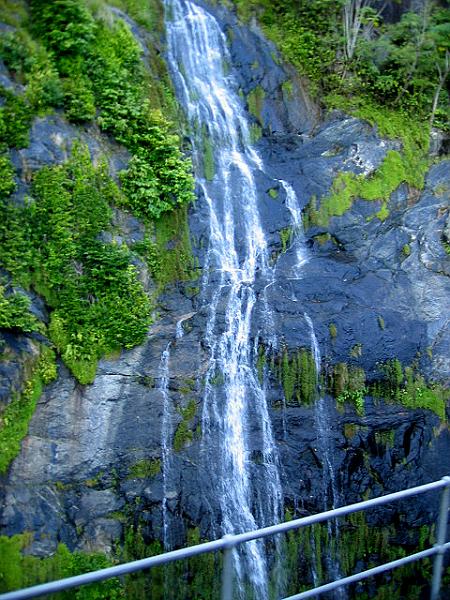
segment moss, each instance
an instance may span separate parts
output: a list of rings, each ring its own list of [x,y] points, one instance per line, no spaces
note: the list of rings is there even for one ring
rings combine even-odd
[[[350,356],[353,358],[358,358],[362,356],[362,345],[361,343],[357,343],[351,348],[350,352]]]
[[[189,428],[187,423],[183,420],[179,424],[175,433],[174,440],[174,448],[175,452],[181,451],[185,446],[185,445],[193,440],[193,432]]]
[[[335,324],[334,323],[330,323],[329,326],[329,330],[330,336],[332,340],[336,339],[337,335],[337,328]]]
[[[378,325],[381,330],[384,330],[385,328],[385,321],[383,317],[379,315],[377,318]]]
[[[35,409],[36,404],[42,393],[43,385],[56,377],[55,355],[51,349],[43,347],[39,358],[36,363],[31,376],[24,386],[22,393],[15,395],[2,414],[0,422],[0,474],[5,474],[12,460],[16,457],[20,450],[21,442],[28,430],[28,426]]]
[[[409,257],[411,254],[411,248],[409,244],[405,244],[402,249],[402,256],[405,258]]]
[[[429,160],[426,156],[428,149],[428,132],[421,122],[417,122],[396,112],[369,103],[366,107],[361,106],[353,112],[359,117],[367,120],[372,124],[377,126],[380,135],[393,139],[401,139],[403,146],[402,151],[389,150],[379,168],[368,177],[347,172],[342,172],[338,174],[334,181],[329,195],[321,199],[319,209],[311,200],[305,210],[307,216],[305,226],[327,226],[330,218],[336,216],[340,216],[350,209],[355,199],[360,198],[370,201],[381,201],[381,208],[375,215],[381,220],[385,220],[389,215],[387,203],[392,193],[401,183],[405,183],[419,190],[423,189],[424,185],[425,174],[429,165]],[[351,105],[342,105],[341,107],[351,111]]]
[[[277,198],[279,193],[277,188],[270,188],[268,192],[271,198],[275,199]]]
[[[291,227],[288,227],[283,229],[279,231],[281,245],[282,247],[282,252],[285,253],[291,243],[293,235],[293,231]]]
[[[374,432],[374,437],[376,444],[380,446],[385,447],[394,448],[395,430],[391,429],[389,430],[382,430]]]
[[[312,404],[316,398],[317,386],[317,377],[316,368],[313,355],[309,349],[302,348],[290,355],[287,349],[284,350],[281,356],[277,357],[275,364],[276,373],[283,388],[285,398],[287,403],[303,404],[308,405]]]
[[[249,112],[258,120],[261,125],[263,125],[262,113],[263,105],[265,97],[265,92],[261,86],[256,86],[247,96],[247,100]]]
[[[131,466],[129,472],[128,479],[141,478],[152,478],[161,472],[161,459],[142,459]]]
[[[257,365],[258,379],[261,385],[263,384],[264,376],[264,372],[266,365],[266,351],[264,347],[265,346],[259,345],[258,350]]]
[[[254,123],[253,122],[250,126],[250,142],[253,144],[257,143],[261,138],[262,136],[262,129],[258,124]]]
[[[208,133],[206,126],[204,125],[202,129],[202,136],[203,158],[203,169],[205,178],[209,181],[213,180],[215,172],[215,165],[214,156],[213,145]]]
[[[189,234],[189,230],[187,218],[187,207],[180,207],[172,212],[163,214],[158,222],[152,226],[158,260],[158,265],[155,271],[154,275],[161,291],[167,285],[176,281],[186,281],[197,277]]]
[[[293,98],[293,84],[291,80],[286,80],[282,85],[282,90],[287,99],[290,100]]]
[[[196,414],[197,406],[195,400],[191,399],[186,407],[181,407],[178,409],[182,417],[182,419],[177,428],[174,437],[174,449],[177,453],[190,442],[194,439],[194,434],[191,427],[194,418]]]

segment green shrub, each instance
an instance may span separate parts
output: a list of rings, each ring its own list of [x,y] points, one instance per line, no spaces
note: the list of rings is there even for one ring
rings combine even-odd
[[[92,120],[95,116],[96,112],[95,103],[95,99],[91,87],[90,80],[82,74],[70,77],[64,80],[63,84],[64,94],[64,110],[68,120],[75,122],[80,122]]]
[[[95,22],[91,14],[83,3],[76,0],[31,0],[31,14],[33,29],[53,54],[61,72],[68,70],[70,66],[70,59],[78,56],[85,57],[94,39],[95,33]]]
[[[4,104],[0,109],[0,135],[1,143],[9,147],[21,148],[27,146],[29,142],[29,131],[32,119],[32,112],[31,108],[25,99],[21,96],[16,96],[10,91],[0,87],[0,95],[4,100]]]
[[[8,155],[0,155],[0,198],[4,198],[8,196],[13,193],[16,189],[16,183],[14,178],[15,174],[14,168]]]
[[[35,316],[29,312],[30,300],[27,296],[16,292],[5,297],[5,288],[0,283],[0,329],[11,329],[26,332],[36,331],[39,323]]]
[[[5,592],[79,574],[112,566],[111,562],[104,554],[96,553],[70,552],[64,544],[59,544],[54,555],[44,558],[40,558],[23,553],[29,546],[32,540],[32,534],[25,533],[10,537],[0,536],[0,591]],[[124,597],[121,583],[116,577],[103,582],[81,587],[60,593],[57,597],[63,600],[117,600]]]
[[[75,144],[71,158],[65,165],[43,168],[35,176],[32,189],[35,202],[22,208],[8,207],[5,212],[6,220],[0,230],[0,238],[5,247],[5,265],[17,278],[31,282],[53,310],[49,328],[50,337],[67,365],[82,383],[89,383],[94,379],[97,362],[101,355],[121,347],[129,348],[144,340],[150,320],[150,302],[138,279],[135,267],[130,264],[130,252],[125,248],[101,243],[97,238],[98,234],[109,226],[111,213],[108,203],[120,195],[116,186],[107,175],[105,163],[93,168],[87,147]],[[21,231],[17,239],[13,233]],[[26,251],[19,255],[22,246]]]

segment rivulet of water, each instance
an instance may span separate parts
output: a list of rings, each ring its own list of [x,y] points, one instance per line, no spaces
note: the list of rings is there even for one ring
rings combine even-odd
[[[163,403],[163,413],[161,438],[162,460],[163,490],[162,510],[163,516],[163,541],[165,550],[171,550],[170,522],[167,507],[167,503],[169,492],[172,464],[172,446],[173,428],[172,423],[173,417],[171,409],[171,404],[168,392],[169,380],[169,372],[170,350],[171,342],[169,342],[161,356],[158,372],[158,388],[161,394]]]

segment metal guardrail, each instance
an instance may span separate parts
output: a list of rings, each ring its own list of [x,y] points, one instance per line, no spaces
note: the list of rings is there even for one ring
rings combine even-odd
[[[232,554],[235,547],[246,542],[269,537],[360,511],[364,511],[384,504],[405,499],[415,495],[443,489],[437,526],[436,544],[431,548],[332,582],[289,597],[283,600],[300,600],[319,596],[324,593],[424,558],[434,556],[433,573],[430,600],[439,600],[444,554],[450,547],[450,541],[446,542],[449,505],[450,505],[450,475],[438,481],[331,510],[314,515],[235,535],[227,535],[217,540],[169,552],[156,556],[138,560],[88,573],[0,595],[0,600],[20,600],[37,597],[127,574],[198,555],[220,550],[224,550],[221,599],[232,600],[233,594],[233,577]]]

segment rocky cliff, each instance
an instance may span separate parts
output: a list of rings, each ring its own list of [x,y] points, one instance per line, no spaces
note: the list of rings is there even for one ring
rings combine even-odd
[[[284,506],[299,514],[321,511],[324,486],[329,486],[320,449],[316,407],[287,398],[278,366],[284,352],[290,361],[298,350],[310,348],[311,339],[304,311],[312,318],[322,357],[322,387],[328,415],[327,444],[341,504],[430,481],[450,473],[450,445],[448,392],[443,394],[438,415],[417,400],[415,408],[402,405],[400,395],[376,394],[373,387],[386,375],[381,366],[393,360],[448,388],[450,373],[450,262],[442,241],[449,214],[450,162],[441,157],[429,168],[422,191],[402,183],[390,196],[381,219],[382,202],[355,198],[348,210],[324,223],[307,222],[303,234],[307,256],[300,278],[294,274],[296,255],[292,247],[292,218],[286,203],[286,189],[274,183],[280,176],[292,186],[304,209],[314,196],[318,204],[329,195],[334,180],[340,172],[373,177],[390,151],[402,151],[401,141],[384,138],[368,123],[341,113],[320,114],[306,94],[304,84],[280,59],[274,47],[264,39],[257,26],[242,27],[228,10],[214,7],[214,12],[228,38],[233,72],[258,135],[255,144],[264,161],[266,174],[257,174],[259,209],[275,267],[275,281],[265,292],[273,313],[280,344],[279,355],[264,355],[271,418],[282,467]],[[203,538],[215,536],[202,491],[209,485],[200,466],[202,397],[208,350],[203,343],[207,307],[195,281],[170,285],[158,299],[159,318],[150,328],[144,345],[100,361],[94,383],[81,386],[60,362],[57,380],[45,387],[19,453],[2,482],[2,534],[34,532],[28,553],[46,557],[62,541],[72,550],[112,552],[130,525],[139,522],[146,541],[163,538],[163,501],[170,516],[172,545],[183,545],[188,527],[199,527]],[[19,177],[18,196],[23,196],[33,170],[65,161],[72,139],[86,140],[93,159],[106,152],[112,175],[128,163],[128,153],[93,127],[73,127],[60,115],[34,119],[29,147],[15,152],[12,158]],[[20,387],[27,358],[34,353],[32,338],[3,333],[9,357],[1,363],[3,398]],[[171,427],[171,475],[164,499],[162,464],[163,407],[161,357],[170,343],[168,391]],[[204,263],[209,233],[206,202],[199,188],[197,200],[188,212],[191,237],[200,268]],[[401,522],[403,527],[430,525],[435,516],[436,503],[419,501],[398,512],[374,516],[374,522]],[[143,228],[135,218],[117,211],[122,237],[133,242],[143,239]],[[336,386],[336,365],[345,365],[346,372],[363,373],[359,387]],[[260,335],[265,309],[261,303],[252,335],[263,356],[271,341]],[[257,479],[259,449],[249,433],[253,474]],[[45,319],[46,307],[32,294],[33,310]],[[364,389],[364,408],[354,404],[354,393]],[[336,403],[336,395],[350,392]],[[134,33],[140,29],[128,19]]]

